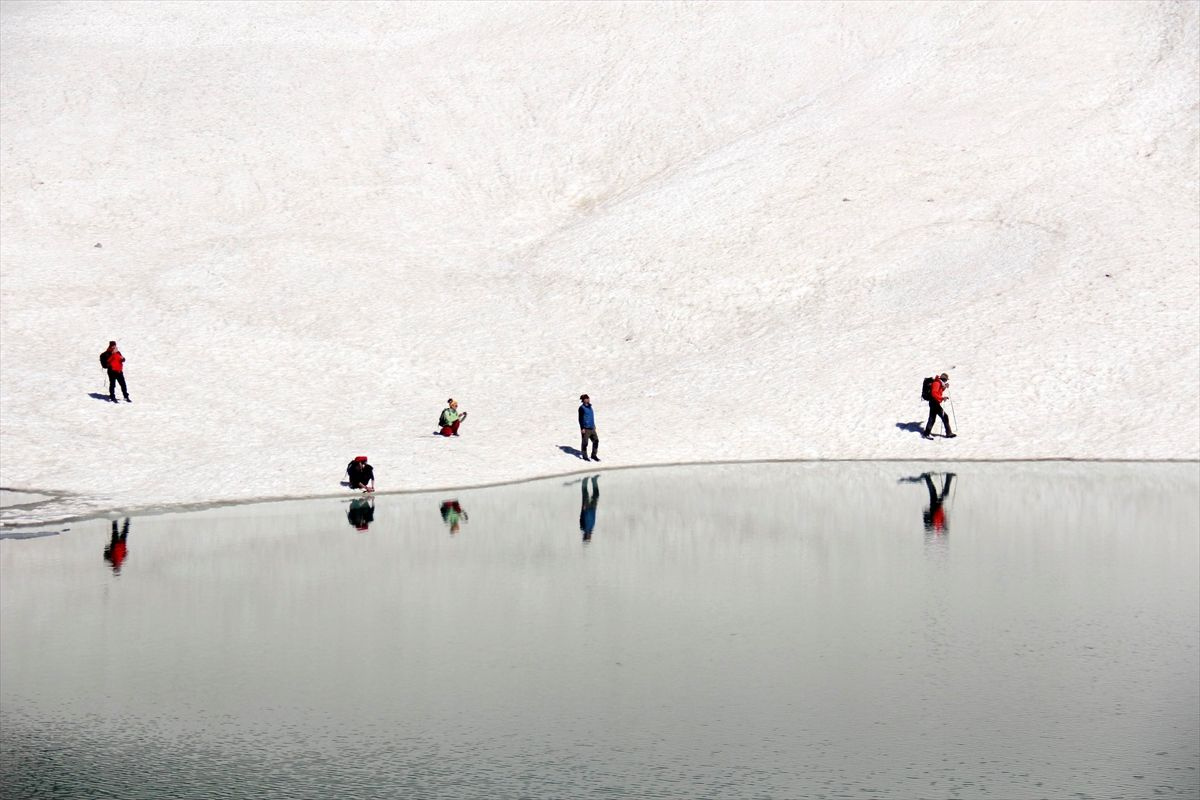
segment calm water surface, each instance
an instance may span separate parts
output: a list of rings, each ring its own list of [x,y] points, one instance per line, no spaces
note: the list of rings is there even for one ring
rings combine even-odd
[[[969,464],[939,469],[901,464],[775,464],[637,470],[454,493],[269,504],[81,523],[5,534],[0,540],[0,791],[4,798],[710,797],[715,798],[1195,798],[1200,792],[1200,468],[1194,465]]]

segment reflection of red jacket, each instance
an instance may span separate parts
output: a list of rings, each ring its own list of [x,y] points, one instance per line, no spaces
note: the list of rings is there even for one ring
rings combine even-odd
[[[932,396],[934,400],[940,403],[943,399],[944,385],[940,378],[936,378],[932,383],[930,387],[931,396]]]
[[[935,530],[940,531],[945,530],[945,511],[940,505],[932,512],[932,525]]]
[[[123,364],[125,360],[122,354],[117,350],[115,350],[109,354],[108,364],[108,368],[116,372],[123,372]]]
[[[106,559],[110,561],[114,572],[119,572],[123,561],[127,558],[127,544],[123,541],[119,540],[112,543],[109,550],[105,554]]]

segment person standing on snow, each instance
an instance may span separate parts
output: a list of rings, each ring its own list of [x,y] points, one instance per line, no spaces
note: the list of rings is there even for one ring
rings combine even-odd
[[[955,438],[956,434],[951,431],[949,420],[941,405],[943,400],[950,399],[944,394],[948,387],[949,378],[947,373],[942,373],[931,381],[928,400],[929,406],[929,414],[926,426],[922,436],[927,439],[932,438],[932,428],[939,417],[943,424],[946,438]]]
[[[348,476],[350,488],[367,492],[375,492],[373,468],[369,463],[366,456],[358,456],[347,465],[346,472]]]
[[[468,412],[458,413],[458,404],[453,398],[447,399],[448,407],[444,409],[439,418],[440,434],[445,437],[454,436],[458,436],[459,427],[466,417]]]
[[[581,434],[580,457],[584,460],[588,460],[587,450],[589,439],[592,444],[592,451],[591,460],[600,461],[597,454],[598,448],[598,438],[594,418],[594,413],[588,394],[582,394],[580,398],[581,404],[578,410],[578,422]]]
[[[105,352],[101,354],[101,363],[107,370],[109,381],[109,396],[110,402],[116,403],[115,387],[118,382],[126,402],[131,402],[123,372],[123,366],[125,359],[118,349],[116,341],[110,341],[109,345]]]

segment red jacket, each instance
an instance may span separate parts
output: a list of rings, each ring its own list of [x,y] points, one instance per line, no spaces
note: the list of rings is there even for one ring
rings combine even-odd
[[[940,378],[935,378],[930,387],[930,393],[934,400],[940,403],[943,399],[943,396],[945,385]]]
[[[125,360],[122,354],[117,350],[115,350],[109,354],[108,364],[108,368],[116,372],[123,372],[123,364]]]

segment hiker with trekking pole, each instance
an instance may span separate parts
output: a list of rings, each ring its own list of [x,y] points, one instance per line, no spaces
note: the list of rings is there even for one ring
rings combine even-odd
[[[937,376],[924,379],[922,393],[922,399],[927,401],[929,405],[929,415],[923,434],[924,439],[933,439],[932,430],[937,419],[941,419],[945,433],[945,438],[955,438],[956,434],[951,431],[950,422],[942,406],[943,400],[950,401],[949,397],[945,394],[948,388],[949,376],[944,372]]]

